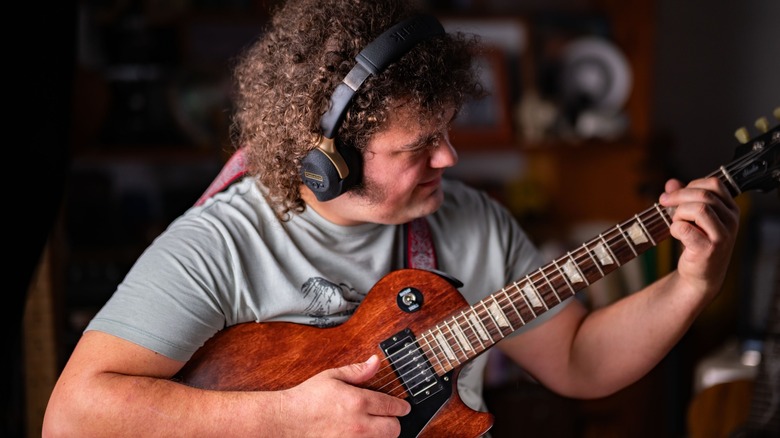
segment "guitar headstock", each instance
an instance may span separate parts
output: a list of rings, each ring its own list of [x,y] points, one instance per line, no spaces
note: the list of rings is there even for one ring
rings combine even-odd
[[[780,134],[780,124],[770,128],[767,118],[763,117],[755,121],[755,126],[761,133],[751,139],[746,128],[741,128],[736,131],[735,135],[741,144],[735,151],[734,160],[725,169],[730,175],[730,181],[738,188],[738,192],[757,190],[763,192],[768,192],[780,187]],[[780,106],[773,110],[773,117],[780,122]]]

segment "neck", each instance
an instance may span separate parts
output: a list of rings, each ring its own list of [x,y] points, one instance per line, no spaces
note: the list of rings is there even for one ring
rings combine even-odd
[[[353,211],[349,207],[344,204],[344,196],[339,197],[330,201],[323,202],[318,200],[312,191],[304,185],[301,185],[301,196],[306,204],[307,208],[311,208],[321,216],[333,224],[343,226],[353,226],[362,224],[367,222],[347,216],[342,213]]]

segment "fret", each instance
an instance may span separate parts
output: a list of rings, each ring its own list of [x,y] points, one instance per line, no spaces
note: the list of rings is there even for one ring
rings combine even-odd
[[[519,287],[516,281],[514,284],[516,289],[520,292],[520,296],[522,297],[526,304],[526,306],[531,312],[534,319],[538,316],[537,315],[533,308],[533,307],[527,296],[526,297],[527,292]],[[539,301],[538,297],[533,297],[537,300],[538,303]],[[525,325],[525,321],[523,321],[523,325]]]
[[[635,256],[639,255],[628,237],[620,226],[619,224],[615,226],[617,227],[616,228],[619,232],[628,245],[629,249],[634,253],[634,257]]]
[[[480,346],[480,350],[484,351],[486,348],[481,339],[479,338],[484,335],[486,340],[487,339],[486,335],[479,333],[477,327],[474,326],[473,321],[470,320],[468,316],[466,316],[465,312],[461,312],[461,316],[462,316],[464,320],[470,327],[475,339],[479,342]],[[474,317],[473,313],[472,311],[471,316]]]
[[[670,223],[671,217],[667,218],[667,213],[666,215],[662,209],[661,211],[660,204],[655,202],[654,206],[663,220],[670,229],[671,225],[671,221]]]
[[[545,310],[549,310],[548,306],[542,295],[534,283],[531,279],[530,275],[528,275],[525,277],[527,281],[526,285],[523,289],[526,294],[526,297],[534,297],[530,300],[533,302],[538,302],[544,306]],[[532,288],[531,289],[532,295],[528,293],[528,287]]]
[[[428,333],[422,336],[426,343],[429,348],[429,350],[438,364],[443,371],[446,367],[444,365],[439,358],[439,357],[442,352],[441,348],[438,348],[439,352],[436,351],[436,345],[438,345],[438,342],[431,331],[426,332]],[[430,339],[427,338],[430,337]]]
[[[512,332],[515,330],[505,313],[496,299],[494,294],[489,297],[492,299],[493,303],[489,308],[494,319],[499,323],[499,327],[509,327]],[[502,332],[502,338],[503,336],[503,330]]]
[[[556,289],[550,281],[544,272],[543,268],[540,268],[539,271],[544,279],[551,289],[551,290],[555,296],[558,300],[559,304],[562,301],[560,297],[557,293]]]
[[[521,326],[526,324],[526,323],[522,315],[515,305],[513,301],[509,295],[506,290],[506,288],[502,288],[502,291],[513,310],[518,316],[520,320],[521,324]]]
[[[721,172],[725,179],[732,187],[731,193],[735,196],[741,194],[741,190],[739,185],[734,180],[731,174],[726,170],[724,166],[720,166],[719,170]],[[722,180],[724,183],[726,182]]]
[[[480,302],[486,313],[486,314],[493,324],[497,331],[499,336],[502,338],[504,337],[503,333],[500,327],[497,322],[494,318],[484,301],[484,300],[480,301]],[[496,340],[491,333],[491,339],[495,342],[497,341]],[[488,332],[490,333],[489,329]],[[492,297],[487,297],[490,298]]]
[[[620,260],[616,257],[610,246],[605,239],[602,234],[598,234],[601,241],[595,248],[596,255],[598,256],[603,265],[609,265],[615,263],[619,266],[621,266]]]
[[[641,225],[635,221],[625,230],[628,236],[636,247],[648,242],[648,237],[643,230]]]
[[[454,337],[456,341],[459,345],[466,356],[468,356],[467,352],[474,350],[463,332],[457,321],[453,319],[453,323],[449,326],[450,332],[454,333]]]
[[[557,263],[557,261],[553,259],[552,263],[557,270],[560,274],[564,282],[568,287],[571,291],[574,295],[576,292],[566,275]]]
[[[469,345],[464,345],[461,343],[461,339],[458,335],[459,327],[453,317],[449,322],[445,322],[444,326],[449,333],[448,339],[450,340],[450,344],[458,359],[460,362],[460,355],[465,356],[466,361],[469,357]]]
[[[572,255],[571,251],[566,253],[569,260],[564,264],[564,270],[571,269],[572,265],[577,272],[581,283],[584,281],[587,285],[591,285],[587,277],[581,269],[579,264]],[[571,281],[578,282],[573,280]]]
[[[472,311],[469,316],[469,320],[476,329],[479,336],[480,344],[482,340],[488,341],[486,340],[493,339],[488,336],[487,329],[482,322],[475,311],[472,307]]]
[[[441,349],[444,354],[444,359],[446,359],[450,367],[454,365],[451,363],[457,360],[457,359],[451,345],[441,330],[438,325],[436,328],[437,333],[435,335],[438,345],[440,345]]]
[[[599,263],[593,255],[592,253],[587,247],[585,243],[583,243],[582,247],[583,247],[588,256],[590,257],[593,262],[595,267],[596,267],[600,274],[602,278],[606,275],[602,269]]]
[[[653,246],[657,245],[651,234],[650,234],[645,226],[645,225],[638,215],[635,215],[636,223],[640,226],[644,233],[647,238],[649,239]]]
[[[471,346],[475,355],[484,350],[487,349],[480,339],[474,327],[464,312],[459,313],[461,314],[455,316],[455,318],[458,322],[458,323],[466,338]]]

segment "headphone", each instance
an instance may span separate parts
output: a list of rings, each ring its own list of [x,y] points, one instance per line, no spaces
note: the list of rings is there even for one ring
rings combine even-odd
[[[312,190],[319,201],[327,201],[335,198],[356,185],[362,178],[362,155],[356,148],[345,144],[336,137],[337,132],[345,117],[353,97],[360,87],[370,75],[377,75],[384,71],[388,65],[397,60],[419,43],[431,37],[444,34],[444,28],[437,19],[429,15],[419,15],[407,19],[394,25],[365,47],[355,58],[357,63],[336,88],[330,99],[329,110],[321,117],[320,124],[322,136],[319,144],[303,158],[300,174],[304,184]]]

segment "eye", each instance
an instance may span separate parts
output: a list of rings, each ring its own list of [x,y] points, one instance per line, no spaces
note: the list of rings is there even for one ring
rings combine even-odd
[[[429,136],[415,148],[413,152],[418,153],[428,152],[434,149],[439,146],[443,138],[444,134],[440,132],[433,134]]]

